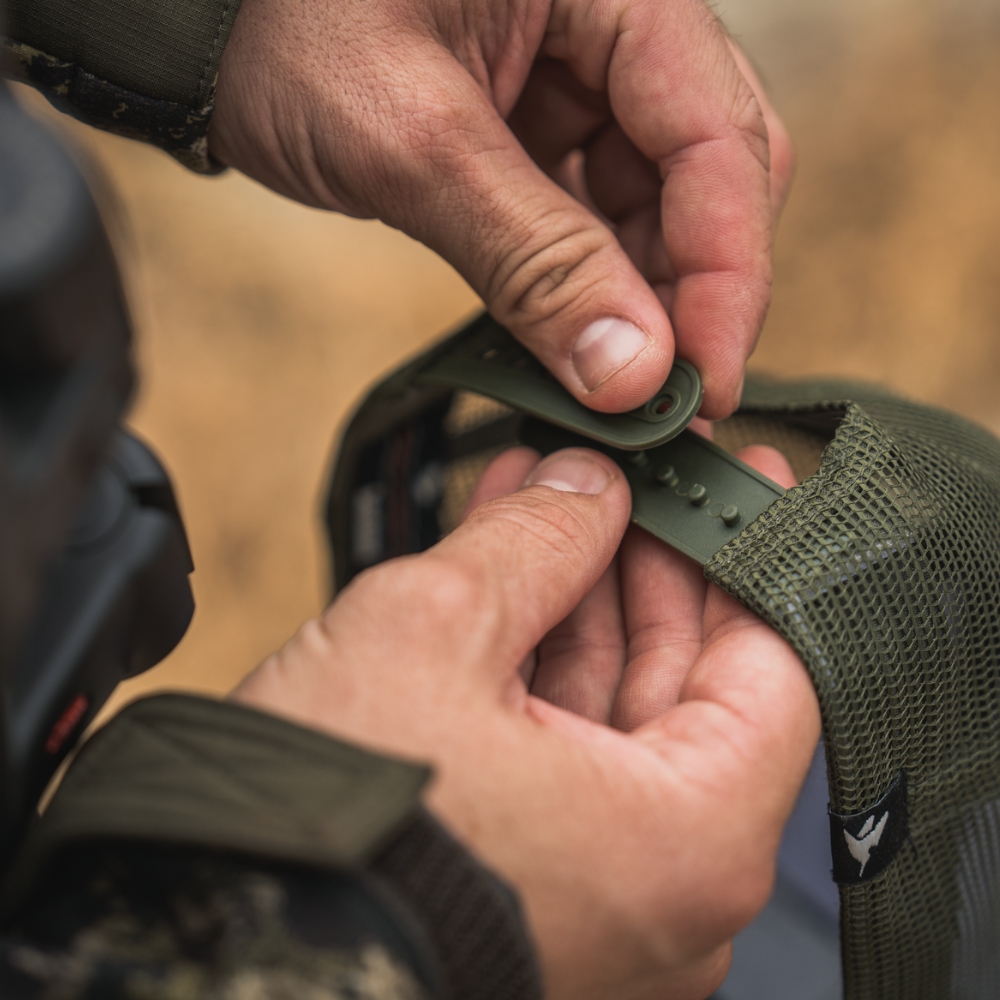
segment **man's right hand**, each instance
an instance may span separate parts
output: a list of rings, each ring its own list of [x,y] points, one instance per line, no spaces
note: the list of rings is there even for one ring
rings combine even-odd
[[[769,895],[779,839],[819,736],[819,712],[810,680],[791,648],[759,619],[704,579],[696,565],[640,531],[629,531],[615,572],[609,572],[629,523],[629,486],[615,464],[596,452],[574,449],[541,460],[526,448],[500,457],[481,482],[475,509],[454,532],[428,552],[382,564],[357,578],[319,620],[312,621],[243,683],[234,698],[381,751],[432,763],[438,774],[427,803],[475,852],[519,889],[540,954],[548,995],[556,1000],[705,998],[726,974],[730,938],[755,915]],[[775,452],[757,449],[742,456],[790,486],[791,472]]]
[[[697,365],[705,384],[703,416],[721,418],[737,406],[745,363],[756,341],[770,297],[772,228],[789,182],[792,159],[790,140],[749,66],[702,0],[386,0],[375,3],[335,3],[328,0],[244,0],[220,66],[209,148],[215,157],[303,203],[385,221],[435,249],[467,279],[499,322],[509,328],[584,404],[602,411],[623,411],[644,403],[663,383],[676,353]]]

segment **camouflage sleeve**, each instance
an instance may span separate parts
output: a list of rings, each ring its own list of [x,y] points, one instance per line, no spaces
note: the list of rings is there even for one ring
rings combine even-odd
[[[223,1000],[539,1000],[540,975],[515,895],[420,806],[420,793],[428,769],[371,753],[234,704],[178,695],[161,695],[132,704],[82,748],[45,813],[30,831],[0,895],[0,995],[6,1000]]]
[[[195,171],[211,173],[221,169],[209,156],[206,136],[212,112],[218,66],[241,0],[105,0],[8,0],[5,38],[9,67],[18,77],[41,90],[58,108],[96,127],[155,144]]]
[[[357,874],[326,872],[243,858],[216,851],[125,842],[82,843],[62,856],[22,908],[0,944],[0,991],[7,1000],[364,1000],[416,1000],[443,995],[439,978],[415,923],[394,907],[390,896]]]

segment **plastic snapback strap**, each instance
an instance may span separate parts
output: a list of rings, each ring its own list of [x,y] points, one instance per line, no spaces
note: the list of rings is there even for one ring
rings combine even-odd
[[[489,397],[526,414],[517,434],[519,440],[546,454],[565,447],[586,446],[601,450],[619,464],[633,489],[632,521],[704,566],[718,550],[785,493],[784,489],[702,436],[687,429],[702,400],[702,385],[697,370],[686,361],[678,361],[661,389],[644,406],[625,414],[598,414],[579,403],[502,327],[485,314],[406,369],[410,384],[465,390]]]

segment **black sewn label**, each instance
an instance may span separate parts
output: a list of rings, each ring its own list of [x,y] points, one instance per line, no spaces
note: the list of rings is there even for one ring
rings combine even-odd
[[[907,783],[905,770],[901,770],[881,799],[868,810],[850,815],[829,814],[833,862],[833,878],[838,884],[847,885],[867,882],[883,872],[891,863],[908,837]]]

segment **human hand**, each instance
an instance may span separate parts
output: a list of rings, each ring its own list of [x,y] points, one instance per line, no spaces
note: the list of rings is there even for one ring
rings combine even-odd
[[[662,715],[677,704],[681,687],[705,647],[706,619],[718,601],[728,606],[727,614],[739,605],[706,580],[701,566],[637,526],[630,525],[614,558],[594,587],[563,621],[548,632],[520,669],[531,694],[590,719],[628,732]],[[516,491],[531,473],[540,456],[530,448],[510,448],[487,468],[468,500],[463,518],[487,501]],[[754,446],[741,450],[737,456],[787,489],[797,483],[785,457],[771,447]],[[693,428],[711,439],[711,424],[696,418]]]
[[[642,404],[662,385],[676,350],[700,369],[706,387],[702,415],[721,418],[737,404],[746,360],[753,348],[769,301],[771,232],[790,180],[792,157],[789,139],[747,62],[701,0],[471,0],[389,0],[376,4],[331,3],[326,0],[244,0],[221,64],[209,140],[212,155],[300,202],[363,217],[377,217],[437,250],[469,281],[495,318],[531,349],[577,398],[599,411],[622,411]]]
[[[704,998],[726,973],[730,937],[753,917],[769,895],[779,837],[819,736],[819,714],[811,683],[790,647],[750,612],[701,578],[697,568],[650,537],[631,530],[621,556],[621,601],[607,573],[629,521],[628,484],[615,464],[596,452],[574,449],[538,461],[528,449],[514,449],[496,461],[479,487],[481,502],[455,531],[428,552],[382,564],[356,578],[320,619],[311,622],[239,686],[234,698],[381,751],[432,762],[437,772],[427,803],[487,863],[517,886],[524,901],[551,998]],[[533,671],[533,690],[595,718],[612,719],[629,733],[590,720],[528,692],[521,671]],[[769,452],[767,472],[788,478]],[[497,497],[527,476],[531,486]]]

